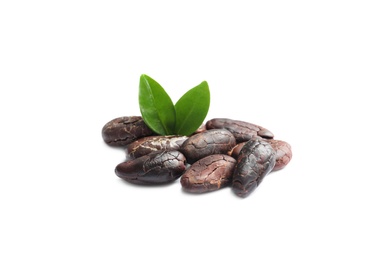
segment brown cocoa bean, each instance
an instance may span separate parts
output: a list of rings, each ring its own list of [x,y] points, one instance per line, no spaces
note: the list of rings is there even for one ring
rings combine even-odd
[[[233,148],[236,144],[233,134],[228,131],[224,129],[211,129],[213,130],[208,130],[190,137],[182,144],[180,151],[184,154],[187,159],[187,161],[191,164],[204,157],[214,154],[225,154]]]
[[[183,174],[186,167],[186,160],[183,154],[178,151],[166,151],[156,151],[133,160],[128,161],[121,163],[116,167],[115,172],[117,176],[131,183],[138,184],[148,184],[148,185],[169,183],[179,178]]]
[[[218,154],[210,155],[201,159],[197,161],[188,168],[182,176],[180,180],[183,190],[194,193],[201,193],[213,191],[220,189],[229,185],[231,181],[233,170],[236,163],[236,160],[230,156],[226,155]]]
[[[276,161],[275,165],[272,171],[276,171],[284,168],[290,161],[292,157],[292,152],[290,144],[284,141],[278,140],[271,139],[267,140],[264,140],[269,143],[275,151],[276,153],[275,157]]]
[[[127,117],[122,117],[116,118],[112,120],[105,124],[102,130],[102,135],[103,139],[108,145],[113,146],[124,146],[129,144],[135,140],[141,137],[153,135],[153,132],[144,122],[141,116],[129,116],[131,117],[126,116]]]
[[[171,135],[169,136],[151,136],[140,138],[128,145],[127,150],[127,154],[128,158],[133,158],[131,159],[137,158],[150,153],[154,151],[163,150],[168,150],[166,151],[175,150],[179,150],[184,141],[189,138],[186,136],[179,136]]]
[[[271,131],[263,127],[250,123],[242,121],[229,119],[225,118],[215,118],[207,121],[206,126],[207,129],[227,129],[233,134],[236,139],[237,143],[247,141],[254,137],[259,136],[268,139],[272,139],[274,136]]]
[[[273,168],[275,164],[275,152],[270,144],[260,138],[256,137],[248,141],[242,148],[240,152],[238,157],[236,166],[233,173],[232,187],[235,194],[241,197],[246,197],[256,189],[259,185],[263,179]]]

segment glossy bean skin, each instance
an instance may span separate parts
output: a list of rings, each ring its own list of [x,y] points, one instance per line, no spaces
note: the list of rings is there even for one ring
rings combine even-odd
[[[182,145],[180,150],[185,156],[190,164],[195,162],[200,159],[213,154],[225,154],[233,148],[236,144],[233,134],[228,131],[224,129],[212,129],[194,135],[189,137]]]
[[[138,116],[129,116],[116,118],[112,120],[105,124],[102,130],[102,135],[103,139],[108,145],[113,146],[124,146],[129,144],[137,139],[145,136],[149,136],[154,134],[152,130],[144,123],[142,117]]]
[[[236,166],[233,173],[232,188],[234,193],[239,196],[244,198],[251,194],[259,185],[263,179],[273,168],[275,164],[275,152],[270,144],[263,140],[255,137],[248,141],[242,148],[238,157]]]
[[[184,172],[186,168],[186,160],[183,154],[177,151],[156,151],[133,160],[128,161],[121,163],[116,167],[115,172],[117,176],[133,184],[142,184],[149,185],[170,183],[179,178]]]
[[[281,140],[269,139],[262,139],[265,141],[269,143],[272,147],[276,153],[275,158],[276,163],[275,164],[274,169],[273,167],[272,172],[280,170],[284,168],[290,161],[292,157],[292,153],[291,146],[286,142]],[[242,148],[245,144],[247,142],[244,142],[237,144],[228,154],[237,159],[240,152]]]
[[[236,161],[233,157],[227,155],[219,154],[210,155],[201,159],[197,161],[188,168],[182,176],[180,180],[183,190],[193,193],[203,193],[217,190],[227,186],[231,184],[232,175]]]
[[[254,124],[242,121],[229,119],[225,118],[216,118],[210,120],[206,122],[206,129],[227,129],[235,136],[237,143],[247,141],[254,137],[259,136],[268,139],[272,139],[274,136],[272,132],[265,128]]]
[[[150,136],[141,138],[129,144],[127,148],[127,156],[132,159],[137,158],[150,153],[154,151],[165,150],[169,151],[174,150],[179,150],[184,141],[189,138],[186,136],[177,136],[172,135],[168,136]]]

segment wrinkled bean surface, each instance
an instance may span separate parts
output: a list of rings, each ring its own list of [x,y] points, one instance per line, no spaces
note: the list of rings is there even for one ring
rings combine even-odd
[[[131,183],[138,184],[160,184],[172,182],[180,177],[184,173],[186,162],[184,155],[177,151],[156,151],[133,160],[127,161],[120,164],[116,167],[115,172],[117,176]]]
[[[236,139],[237,143],[247,141],[254,137],[258,136],[269,139],[272,139],[274,136],[271,131],[263,127],[250,123],[242,121],[229,119],[225,118],[215,118],[207,121],[206,126],[207,129],[227,129],[233,134]]]
[[[189,138],[185,136],[176,136],[172,135],[170,136],[150,136],[141,138],[135,141],[128,145],[127,150],[127,154],[129,158],[137,158],[144,155],[148,154],[154,151],[163,150],[179,150],[184,141]]]
[[[143,119],[139,116],[132,116],[128,117],[120,117],[112,120],[105,124],[102,130],[102,135],[103,139],[108,145],[115,146],[122,146],[127,145],[137,139],[141,137],[153,135],[152,130],[144,123]]]
[[[196,193],[201,193],[218,190],[229,185],[231,182],[232,175],[236,161],[235,159],[227,155],[218,154],[205,157],[197,161],[188,168],[182,176],[180,181],[182,186],[185,191]]]
[[[253,138],[246,143],[242,148],[238,157],[236,166],[234,170],[232,183],[232,187],[235,194],[241,197],[246,197],[256,189],[263,179],[273,168],[275,164],[275,152],[270,144],[263,140],[259,138]]]
[[[224,129],[212,129],[214,130],[209,130],[199,133],[188,138],[183,144],[180,151],[184,154],[190,164],[195,162],[200,159],[213,154],[225,154],[233,148],[236,144],[233,134],[228,131]]]

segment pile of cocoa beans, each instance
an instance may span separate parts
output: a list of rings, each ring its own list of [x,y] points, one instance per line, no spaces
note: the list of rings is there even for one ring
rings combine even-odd
[[[170,183],[180,178],[180,182],[184,191],[192,193],[203,193],[218,190],[227,186],[231,186],[235,194],[241,197],[246,197],[254,191],[268,173],[284,168],[290,161],[292,157],[291,146],[286,142],[274,139],[272,132],[263,127],[247,122],[223,118],[217,118],[209,120],[190,136],[158,136],[146,125],[141,116],[119,117],[105,124],[102,130],[103,139],[109,146],[126,146],[127,160],[117,165],[115,169],[116,175],[126,181],[134,184],[151,185]]]

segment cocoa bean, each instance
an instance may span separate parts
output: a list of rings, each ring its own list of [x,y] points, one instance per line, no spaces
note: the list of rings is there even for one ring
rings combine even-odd
[[[137,158],[150,153],[154,151],[163,150],[168,150],[166,151],[175,150],[179,150],[184,141],[189,138],[185,136],[179,136],[171,135],[169,136],[150,136],[141,138],[129,144],[127,148],[127,156],[132,159]]]
[[[116,118],[112,120],[105,124],[102,130],[102,135],[103,139],[108,145],[113,146],[124,146],[129,144],[135,140],[141,137],[153,135],[153,131],[144,123],[143,119],[139,116],[129,116],[131,117],[125,116],[127,117],[122,117]]]
[[[270,144],[260,138],[256,137],[248,141],[242,148],[240,152],[238,157],[236,166],[233,173],[232,187],[235,194],[241,197],[246,197],[256,189],[259,185],[263,179],[273,168],[275,164],[275,152]]]
[[[183,174],[186,167],[186,160],[183,154],[177,151],[156,151],[133,160],[131,160],[121,163],[116,167],[115,172],[117,176],[131,183],[138,184],[160,184],[172,182],[177,179]]]
[[[187,139],[182,145],[180,150],[185,156],[190,164],[195,162],[200,159],[213,154],[225,154],[233,148],[236,144],[234,136],[228,131],[224,129],[214,129],[212,130],[208,130],[192,136]]]
[[[275,158],[276,162],[274,167],[271,172],[276,171],[277,171],[284,168],[290,161],[292,157],[292,152],[291,147],[287,142],[279,140],[271,139],[262,139],[265,141],[269,143],[275,151],[276,153]],[[240,152],[243,146],[247,142],[243,142],[236,145],[228,154],[237,159]]]
[[[233,170],[236,163],[236,160],[230,156],[226,155],[218,154],[210,155],[201,159],[197,161],[188,168],[182,176],[180,181],[183,188],[183,190],[194,193],[201,193],[213,191],[220,189],[229,185],[231,181]]]
[[[206,126],[207,129],[227,129],[233,134],[236,139],[237,143],[247,141],[254,137],[259,136],[268,139],[272,139],[274,136],[271,131],[263,127],[250,123],[242,121],[229,119],[225,118],[215,118],[207,121]]]

